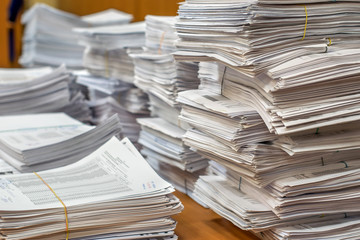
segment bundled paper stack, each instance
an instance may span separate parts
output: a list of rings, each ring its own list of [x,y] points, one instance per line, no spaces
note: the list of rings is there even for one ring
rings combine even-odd
[[[134,67],[132,59],[129,56],[129,51],[138,51],[145,43],[145,24],[141,22],[129,24],[112,26],[74,29],[75,32],[81,35],[80,39],[80,43],[86,46],[86,50],[84,54],[84,66],[92,75],[80,75],[77,82],[88,87],[90,95],[90,104],[94,112],[94,117],[93,121],[96,125],[115,113],[119,114],[120,120],[124,130],[123,134],[136,144],[139,136],[140,126],[136,121],[136,118],[149,116],[148,105],[148,98],[145,93],[133,85],[134,79]]]
[[[73,78],[63,65],[55,69],[49,67],[29,69],[0,69],[0,115],[10,115],[30,113],[59,112],[64,112],[82,121],[89,121],[91,113],[83,95],[80,90],[73,87]]]
[[[360,150],[358,79],[360,75],[358,64],[359,28],[354,24],[360,20],[360,2],[290,1],[217,1],[188,0],[180,6],[176,28],[180,39],[176,46],[180,49],[174,54],[177,60],[216,61],[216,65],[212,63],[200,64],[200,75],[205,84],[201,85],[202,91],[190,91],[179,94],[178,100],[184,105],[180,118],[194,127],[185,134],[184,139],[186,144],[211,160],[208,170],[210,175],[201,177],[195,187],[195,195],[211,208],[243,229],[252,230],[265,239],[357,239],[360,234],[358,220],[360,215],[359,196],[358,158]],[[256,125],[247,124],[255,117],[264,121]],[[241,142],[241,134],[247,137]],[[212,70],[205,71],[212,66]]]
[[[25,174],[8,175],[0,177],[0,213],[2,217],[2,223],[0,227],[3,239],[127,239],[178,239],[174,233],[176,223],[170,216],[181,212],[183,207],[180,201],[172,194],[174,190],[172,186],[157,175],[136,150],[129,140],[125,139],[120,142],[117,138],[112,138],[97,150],[74,164],[50,170]]]
[[[54,113],[50,114],[37,114],[27,115],[5,116],[0,117],[0,157],[20,171],[24,172],[44,170],[66,165],[76,161],[92,152],[114,136],[120,134],[121,129],[118,117],[115,115],[102,124],[96,127],[86,125],[70,117],[63,113]]]
[[[44,4],[36,4],[22,15],[22,23],[26,25],[23,40],[23,53],[20,59],[20,63],[24,66],[30,67],[39,65],[56,66],[65,63],[70,68],[82,68],[82,59],[84,47],[78,44],[78,36],[72,32],[72,28],[77,27],[85,27],[101,25],[108,25],[129,23],[132,19],[132,15],[118,11],[114,9],[110,9],[102,12],[81,17],[53,8]]]

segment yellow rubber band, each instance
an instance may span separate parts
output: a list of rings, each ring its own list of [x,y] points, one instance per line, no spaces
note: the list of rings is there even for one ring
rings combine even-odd
[[[327,38],[329,42],[327,45],[327,46],[331,46],[332,43],[331,38]]]
[[[307,26],[308,18],[307,9],[305,5],[304,4],[304,8],[306,17],[304,31],[303,36],[301,40],[304,40],[305,39]]]
[[[166,32],[164,31],[161,36],[159,44],[158,53],[159,54],[163,53],[162,52],[161,50],[165,35]]]
[[[69,238],[69,228],[68,217],[67,208],[63,201],[60,198],[55,192],[45,181],[38,173],[34,172],[35,175],[47,186],[50,190],[63,206],[65,215],[66,231],[66,240],[70,239]]]

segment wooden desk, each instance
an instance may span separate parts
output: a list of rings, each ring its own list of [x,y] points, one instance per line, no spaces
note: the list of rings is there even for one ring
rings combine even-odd
[[[176,191],[175,195],[180,199],[184,206],[184,211],[180,214],[172,217],[179,222],[178,223],[175,232],[179,236],[179,240],[259,240],[258,238],[248,231],[244,231],[240,229],[234,225],[229,221],[221,217],[211,210],[204,208],[198,204],[186,195]]]

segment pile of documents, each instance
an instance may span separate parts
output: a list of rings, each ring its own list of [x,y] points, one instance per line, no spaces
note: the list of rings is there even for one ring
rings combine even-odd
[[[137,118],[145,117],[149,117],[148,102],[148,98],[146,94],[139,89],[134,87],[134,85],[121,81],[117,79],[100,77],[92,75],[82,72],[83,73],[78,73],[76,82],[81,85],[86,86],[88,89],[89,102],[88,102],[93,114],[91,122],[97,125],[102,123],[114,114],[118,114],[123,129],[122,134],[130,139],[135,144],[138,139],[141,127],[136,121]]]
[[[22,22],[25,26],[23,41],[23,52],[19,62],[24,66],[30,67],[39,65],[56,66],[64,63],[71,69],[82,68],[82,59],[84,47],[78,44],[78,36],[72,32],[72,28],[77,27],[85,27],[103,25],[123,24],[128,23],[132,20],[132,15],[113,9],[81,17],[56,9],[44,4],[35,4],[32,8],[25,12],[22,17]]]
[[[90,121],[90,110],[81,91],[75,88],[73,83],[74,78],[66,69],[63,65],[55,69],[48,67],[28,69],[0,69],[0,116],[30,113],[59,112],[65,112],[73,117],[83,121]]]
[[[198,73],[198,64],[193,62],[181,63],[176,63],[172,55],[175,50],[175,42],[177,38],[174,28],[175,21],[175,17],[147,15],[146,18],[145,46],[142,51],[133,52],[129,55],[133,58],[135,66],[135,85],[149,94],[150,102],[150,109],[152,118],[142,118],[137,120],[141,127],[139,142],[142,146],[141,153],[145,156],[147,160],[160,175],[169,181],[180,191],[194,197],[192,193],[194,189],[194,185],[200,174],[204,173],[204,169],[208,166],[208,160],[184,145],[182,138],[186,131],[185,130],[189,125],[178,119],[180,112],[179,104],[176,100],[178,94],[185,90],[197,88],[199,81],[197,77]]]
[[[190,62],[184,63],[176,62],[171,54],[175,51],[174,44],[177,38],[174,28],[175,21],[175,17],[156,16],[148,15],[146,17],[146,47],[144,51],[130,54],[134,61],[135,67],[135,84],[140,88],[147,92],[150,92],[165,102],[172,106],[176,106],[176,99],[178,92],[196,88],[199,84],[199,80],[197,79],[198,65]]]
[[[145,45],[145,22],[138,22],[134,23],[121,25],[106,26],[83,28],[73,28],[74,33],[79,34],[79,44],[86,46],[83,58],[83,66],[91,73],[98,76],[102,76],[108,78],[113,78],[132,83],[134,76],[134,68],[132,60],[128,55],[128,51],[135,51]]]
[[[74,162],[94,151],[112,137],[121,133],[121,127],[118,117],[115,115],[96,127],[86,125],[70,117],[63,113],[52,113],[50,114],[36,114],[26,115],[4,116],[0,117],[0,157],[17,169],[22,172],[45,170],[69,164]]]
[[[178,239],[174,233],[176,222],[170,216],[181,212],[183,207],[180,201],[172,194],[174,190],[172,186],[159,177],[151,168],[133,146],[129,140],[125,139],[121,141],[113,137],[97,150],[73,164],[63,167],[45,171],[23,174],[7,175],[0,177],[0,210],[2,218],[0,229],[3,239],[99,239]]]
[[[208,170],[208,176],[201,176],[195,186],[194,195],[215,211],[241,228],[254,231],[262,239],[357,239],[360,234],[358,223],[360,212],[358,191],[360,187],[358,175],[360,146],[359,75],[359,28],[354,24],[360,20],[360,1],[343,2],[309,1],[275,1],[269,0],[243,1],[188,0],[180,6],[175,27],[180,38],[176,45],[179,49],[174,55],[176,60],[199,61],[200,90],[186,91],[178,94],[178,101],[184,104],[179,118],[191,126],[183,137],[185,144],[210,160]]]
[[[73,30],[80,35],[80,43],[86,46],[83,61],[84,66],[91,75],[87,74],[78,77],[77,82],[88,87],[91,107],[94,111],[94,117],[93,121],[96,125],[115,113],[119,114],[120,119],[123,129],[123,134],[136,144],[139,136],[140,127],[135,118],[148,117],[149,115],[147,94],[133,85],[134,79],[134,66],[133,61],[129,56],[129,52],[140,51],[145,42],[145,22],[138,22],[129,24],[100,27],[84,28],[77,28]]]
[[[177,45],[180,50],[175,54],[177,59],[197,60],[205,58],[216,60],[228,66],[223,73],[222,93],[229,98],[248,103],[258,111],[272,132],[279,134],[287,134],[360,120],[357,77],[360,73],[357,67],[359,57],[360,31],[353,22],[360,21],[359,5],[356,1],[350,2],[315,3],[314,1],[300,1],[290,4],[284,1],[248,1],[244,2],[224,1],[220,4],[215,1],[189,1],[180,6],[178,20],[175,26],[180,39]]]

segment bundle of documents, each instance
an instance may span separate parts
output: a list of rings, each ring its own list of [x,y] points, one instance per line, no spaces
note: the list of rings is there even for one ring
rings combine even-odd
[[[199,1],[193,0],[180,5],[178,21],[175,26],[180,40],[176,46],[181,50],[175,53],[176,58],[197,61],[204,59],[215,59],[227,66],[223,73],[222,94],[231,99],[247,103],[258,111],[272,132],[279,134],[290,134],[360,120],[358,95],[359,87],[356,82],[360,73],[358,68],[359,50],[359,30],[354,23],[360,20],[359,2],[342,2],[320,3],[307,1],[287,2],[283,1],[223,1],[219,3],[212,1]]]
[[[298,58],[270,69],[254,77],[248,76],[243,72],[228,68],[224,74],[223,81],[223,89],[222,93],[229,98],[235,100],[245,102],[257,109],[268,126],[269,130],[281,135],[288,134],[298,134],[299,132],[313,130],[319,128],[352,122],[360,120],[359,107],[359,87],[357,83],[357,79],[360,73],[357,67],[360,54],[359,50],[354,49],[348,50],[342,50],[334,49],[330,50],[325,54],[315,54]]]
[[[126,82],[132,83],[134,80],[134,66],[132,60],[128,55],[129,48],[133,49],[133,52],[145,45],[145,22],[139,22],[130,24],[101,27],[81,28],[75,28],[73,32],[80,35],[79,44],[86,46],[83,58],[83,65],[89,72],[97,76],[100,76],[108,78],[114,78]]]
[[[203,204],[200,200],[193,195],[194,187],[195,183],[199,176],[205,173],[205,169],[208,165],[209,161],[183,144],[182,137],[185,131],[179,127],[170,123],[163,119],[154,117],[156,118],[142,118],[137,120],[141,125],[142,129],[140,133],[139,143],[142,145],[141,153],[158,174],[173,184],[177,190],[188,195],[201,204]]]
[[[136,143],[138,139],[140,130],[140,125],[136,122],[136,118],[147,117],[149,116],[148,103],[148,99],[147,95],[139,89],[134,87],[133,85],[116,79],[99,77],[85,73],[83,73],[79,75],[78,74],[77,83],[87,87],[89,92],[89,105],[93,112],[92,124],[99,124],[105,121],[114,114],[118,114],[123,131],[122,134],[130,139],[134,143]]]
[[[141,152],[148,157],[154,158],[161,162],[164,162],[170,165],[176,166],[184,171],[194,172],[204,168],[208,165],[207,160],[191,150],[183,144],[182,137],[186,131],[160,118],[142,118],[137,120],[141,124],[142,130],[140,134],[140,138],[139,143],[143,145],[144,151]]]
[[[82,58],[84,47],[78,44],[78,35],[72,32],[72,28],[77,27],[85,27],[101,25],[108,25],[129,23],[132,19],[132,15],[112,9],[82,17],[77,16],[60,10],[55,9],[45,4],[36,4],[22,15],[22,23],[26,25],[23,40],[23,52],[19,62],[24,66],[30,67],[38,65],[46,65],[57,66],[64,63],[70,68],[82,68]]]
[[[66,165],[76,161],[92,152],[114,136],[118,135],[121,130],[120,122],[117,116],[115,115],[102,124],[96,127],[86,125],[70,117],[63,113],[53,113],[51,114],[37,114],[27,115],[5,116],[0,117],[0,157],[20,171],[24,172],[44,170]]]
[[[79,120],[88,121],[90,116],[90,111],[82,93],[73,87],[73,78],[63,65],[55,69],[49,68],[49,67],[29,69],[0,69],[0,115],[9,115],[31,113],[58,112],[65,112]]]
[[[130,54],[134,61],[135,67],[135,84],[140,88],[147,92],[151,93],[170,105],[176,107],[176,99],[178,92],[195,88],[199,85],[199,81],[197,77],[198,71],[198,64],[189,62],[185,63],[175,62],[172,54],[175,50],[174,44],[177,38],[175,31],[174,32],[175,17],[158,16],[146,15],[146,47],[144,51]]]
[[[180,41],[176,44],[180,51],[176,54],[178,58],[185,58],[189,60],[204,58],[211,58],[235,67],[242,66],[243,70],[252,73],[260,71],[265,68],[283,63],[300,56],[316,53],[323,53],[327,51],[329,45],[355,49],[359,42],[360,31],[356,23],[360,18],[358,1],[346,2],[336,2],[318,3],[323,1],[259,1],[255,0],[245,1],[213,1],[191,0],[180,5],[178,12],[178,20],[175,25]]]
[[[74,164],[46,171],[23,174],[7,175],[0,177],[0,210],[2,218],[2,223],[0,227],[3,239],[159,239],[177,239],[174,233],[176,222],[169,217],[181,212],[183,207],[180,201],[171,194],[174,190],[172,186],[159,177],[151,168],[127,139],[120,141],[116,138],[112,138],[97,150]]]
[[[207,134],[227,146],[237,151],[239,150],[241,146],[254,143],[270,141],[276,139],[276,135],[269,133],[269,132],[260,116],[253,108],[235,101],[232,101],[218,94],[212,93],[205,90],[191,90],[179,93],[178,101],[183,104],[180,117],[179,118],[199,130]]]

